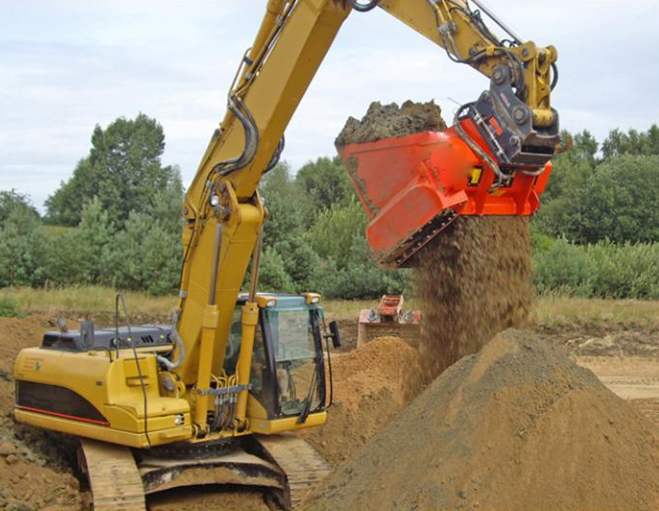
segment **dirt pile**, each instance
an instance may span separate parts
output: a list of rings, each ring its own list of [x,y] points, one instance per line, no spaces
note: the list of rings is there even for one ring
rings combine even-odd
[[[465,357],[446,371],[400,415],[368,444],[353,461],[342,466],[329,478],[307,506],[308,511],[344,509],[381,510],[415,509],[420,510],[476,509],[515,510],[620,510],[624,509],[653,510],[659,508],[659,445],[653,426],[630,406],[606,389],[591,372],[575,365],[561,349],[513,331],[497,338],[484,347],[479,354]]]
[[[402,136],[424,131],[444,131],[447,127],[441,115],[441,108],[432,101],[425,103],[415,103],[411,101],[406,101],[400,107],[395,103],[384,105],[378,102],[372,102],[365,116],[360,121],[351,116],[334,142],[338,149],[346,145],[357,143],[373,142],[384,138]]]
[[[358,448],[362,446],[384,427],[402,408],[422,390],[422,377],[421,364],[418,352],[401,339],[384,337],[374,340],[351,352],[334,355],[332,359],[334,380],[334,405],[329,411],[328,422],[322,427],[305,432],[305,439],[310,443],[334,466],[352,458]]]

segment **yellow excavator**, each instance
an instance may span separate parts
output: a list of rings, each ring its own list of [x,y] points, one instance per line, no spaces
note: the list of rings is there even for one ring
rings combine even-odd
[[[341,343],[336,323],[326,325],[319,295],[311,292],[297,296],[258,292],[259,257],[267,212],[257,187],[265,174],[276,165],[284,147],[284,130],[346,18],[354,11],[367,12],[379,7],[443,49],[451,60],[468,65],[492,79],[489,91],[457,112],[454,126],[445,133],[430,133],[431,143],[415,140],[413,150],[399,140],[377,142],[365,152],[347,146],[344,157],[352,160],[350,176],[371,220],[369,241],[383,264],[401,266],[456,215],[527,214],[534,212],[550,171],[549,162],[558,141],[558,115],[549,102],[556,79],[557,50],[522,40],[478,0],[268,0],[264,18],[251,47],[243,56],[228,94],[228,110],[202,158],[184,202],[183,262],[178,305],[172,325],[132,326],[122,319],[123,300],[117,296],[115,325],[104,330],[85,320],[79,330],[45,333],[40,347],[21,350],[15,363],[16,421],[80,438],[80,464],[89,480],[96,510],[145,509],[145,495],[185,485],[221,484],[252,485],[268,489],[272,505],[291,510],[329,472],[328,464],[294,432],[324,424],[332,399],[330,345]],[[408,171],[410,152],[424,167],[413,176],[413,194],[402,204],[397,198],[373,208],[379,197],[378,181]],[[406,225],[393,225],[401,215],[384,214],[404,208]],[[499,37],[487,27],[486,18],[498,25]],[[240,290],[252,261],[247,292]],[[380,150],[389,157],[370,161]],[[432,202],[426,209],[418,193]]]

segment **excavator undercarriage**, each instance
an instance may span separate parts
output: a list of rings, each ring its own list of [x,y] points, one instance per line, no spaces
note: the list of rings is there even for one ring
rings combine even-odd
[[[239,440],[191,446],[187,444],[170,446],[148,450],[138,450],[82,438],[78,457],[81,470],[88,479],[96,511],[146,511],[146,496],[182,487],[213,485],[218,486],[230,485],[234,487],[246,486],[259,488],[264,492],[266,499],[274,509],[296,509],[303,500],[330,471],[330,466],[309,444],[297,436],[283,434],[271,436],[255,435]]]

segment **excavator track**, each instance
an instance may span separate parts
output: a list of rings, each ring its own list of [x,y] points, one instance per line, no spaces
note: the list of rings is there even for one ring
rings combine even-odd
[[[256,455],[247,452],[239,445],[235,445],[230,449],[222,449],[217,452],[213,449],[198,449],[193,451],[186,457],[168,457],[159,453],[139,452],[138,468],[146,495],[174,488],[195,485],[220,485],[255,486],[281,492],[284,491],[285,478],[277,465]]]
[[[81,439],[82,469],[87,476],[92,492],[95,511],[146,511],[145,495],[142,480],[132,453],[129,448],[87,439]]]
[[[264,436],[258,435],[256,440],[268,456],[280,467],[286,478],[285,491],[273,493],[279,497],[277,504],[285,509],[294,511],[298,509],[313,489],[330,473],[331,469],[329,465],[315,449],[301,438],[291,435],[280,435]]]
[[[89,480],[95,511],[146,511],[145,495],[186,486],[212,485],[252,486],[269,489],[270,503],[275,509],[298,510],[306,497],[330,472],[330,465],[305,441],[293,435],[258,436],[249,442],[247,451],[239,444],[212,446],[200,446],[183,451],[175,451],[179,456],[169,456],[167,451],[154,449],[133,451],[129,448],[81,438],[80,467]]]

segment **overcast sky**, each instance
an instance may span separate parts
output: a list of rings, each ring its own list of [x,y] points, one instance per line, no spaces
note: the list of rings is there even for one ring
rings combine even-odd
[[[166,138],[165,163],[180,165],[185,185],[190,181],[210,135],[224,113],[226,92],[240,57],[252,41],[267,0],[105,0],[0,0],[0,190],[13,188],[29,195],[38,207],[72,173],[77,161],[88,153],[93,125],[106,125],[119,116],[134,117],[139,111],[156,118],[164,127]],[[485,2],[522,36],[542,45],[553,44],[558,48],[561,80],[553,104],[559,109],[563,127],[573,131],[590,129],[601,141],[612,127],[646,129],[659,118],[659,0],[552,0],[489,0]],[[435,100],[444,108],[447,120],[452,117],[456,102],[474,100],[487,86],[486,80],[470,68],[451,63],[441,50],[380,10],[364,14],[355,13],[348,19],[287,131],[287,148],[283,157],[295,168],[321,155],[333,155],[333,140],[348,115],[361,116],[371,101]]]

